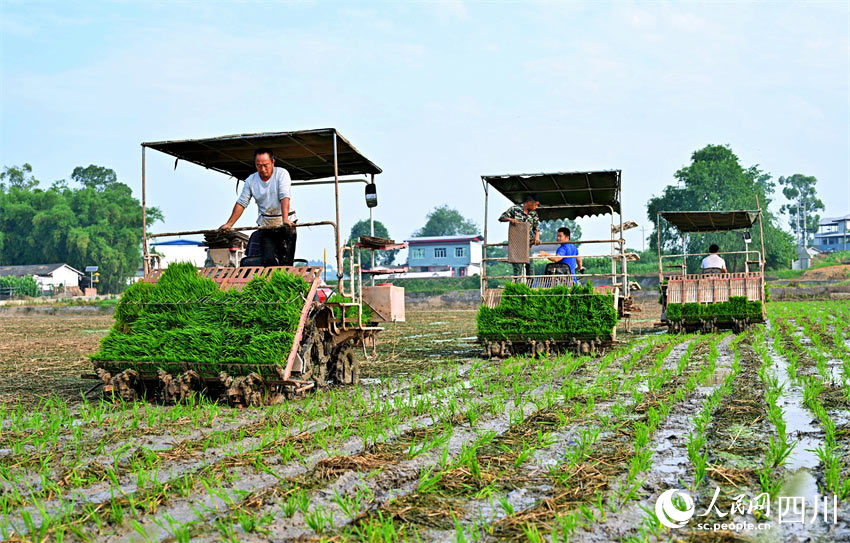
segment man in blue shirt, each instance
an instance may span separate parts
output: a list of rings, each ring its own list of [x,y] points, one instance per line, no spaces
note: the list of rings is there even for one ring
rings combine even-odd
[[[560,268],[564,268],[562,273],[566,274],[568,267],[570,276],[574,279],[576,268],[583,270],[582,258],[578,256],[578,250],[575,244],[569,243],[571,234],[570,228],[562,227],[557,230],[556,240],[560,245],[555,254],[544,251],[539,252],[540,256],[547,257],[551,261],[557,264],[561,264]]]

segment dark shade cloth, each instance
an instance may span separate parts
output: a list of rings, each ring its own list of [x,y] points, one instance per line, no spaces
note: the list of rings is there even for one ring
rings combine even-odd
[[[494,188],[515,204],[522,204],[528,194],[535,194],[539,197],[540,205],[536,211],[541,220],[568,219],[574,220],[578,217],[620,213],[621,170],[606,170],[602,171],[541,173],[482,176],[482,180]]]
[[[736,230],[748,230],[758,218],[759,211],[738,210],[734,211],[665,211],[660,213],[662,217],[682,232],[716,232]]]
[[[379,174],[382,170],[362,154],[333,128],[314,130],[231,135],[214,138],[187,140],[175,140],[143,143],[142,146],[157,150],[182,160],[224,173],[242,181],[257,171],[254,162],[254,151],[258,149],[271,149],[275,155],[276,166],[286,168],[293,180],[309,180],[334,177],[334,134],[336,138],[338,170],[340,176],[352,175]]]

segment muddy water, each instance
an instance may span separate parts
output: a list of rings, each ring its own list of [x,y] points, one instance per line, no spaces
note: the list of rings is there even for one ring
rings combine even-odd
[[[353,495],[360,489],[368,489],[377,505],[384,504],[392,498],[403,497],[415,491],[419,476],[424,468],[436,468],[441,461],[441,450],[432,450],[410,459],[403,460],[386,466],[381,470],[370,474],[350,472],[311,493],[311,512],[319,509],[333,513],[334,524],[338,529],[353,520],[344,513],[333,499],[338,495]],[[452,435],[444,447],[447,460],[452,460],[460,454],[464,446],[487,432],[499,436],[511,428],[511,413],[516,409],[522,410],[525,419],[539,409],[535,404],[525,401],[519,405],[508,399],[503,413],[482,421],[474,428],[454,426]],[[273,534],[269,539],[273,541],[295,539],[306,539],[315,534],[306,527],[303,514],[297,513],[289,519],[282,515],[278,506],[263,507],[260,513],[274,515],[274,520],[270,526]],[[552,383],[545,383],[525,394],[527,398],[538,397],[553,386],[559,386],[565,378],[560,378]],[[433,425],[439,421],[426,417],[421,420],[422,425]],[[200,537],[197,541],[218,540],[217,536]]]
[[[648,446],[653,452],[651,469],[640,476],[645,481],[639,490],[640,496],[636,502],[628,503],[615,512],[608,514],[605,521],[593,526],[592,530],[579,529],[571,536],[571,540],[599,543],[622,540],[635,535],[647,512],[654,508],[656,498],[665,490],[673,488],[679,489],[692,482],[692,465],[688,456],[687,448],[688,436],[694,427],[693,417],[701,410],[703,401],[718,385],[707,382],[696,388],[693,393],[674,405],[668,415],[657,429]],[[716,361],[716,373],[721,374],[730,372],[733,355],[729,347],[731,337],[725,339],[716,346],[719,355]],[[619,481],[615,481],[610,487],[617,488]]]
[[[763,530],[750,535],[754,540],[768,542],[815,542],[850,541],[850,535],[845,520],[842,526],[824,522],[822,507],[823,499],[818,487],[816,473],[823,468],[814,450],[824,445],[824,435],[817,422],[804,405],[802,389],[791,381],[788,371],[788,361],[775,351],[772,338],[768,337],[768,353],[774,364],[770,370],[782,387],[782,394],[778,400],[778,405],[783,409],[787,435],[798,442],[787,459],[786,470],[787,474],[779,493],[780,497],[802,497],[807,505],[806,523],[778,522],[778,499],[772,506],[773,521],[770,530]],[[808,522],[812,516],[811,504],[820,503],[819,513],[814,522]],[[768,323],[768,331],[772,326]]]
[[[600,427],[599,421],[610,416],[610,409],[617,398],[628,406],[634,405],[634,398],[630,393],[622,392],[615,398],[597,403],[592,418],[595,422],[576,425],[549,433],[550,442],[548,446],[537,449],[515,477],[519,480],[524,478],[532,482],[529,486],[525,486],[508,491],[502,498],[516,511],[521,511],[531,507],[546,497],[551,487],[546,483],[540,483],[537,476],[551,467],[563,462],[569,450],[576,446],[583,430],[595,429],[602,430],[596,441],[608,438],[612,433]],[[470,500],[464,504],[465,513],[458,521],[467,533],[483,537],[485,536],[472,525],[480,522],[494,523],[508,514],[493,496],[490,497]],[[455,531],[430,530],[418,533],[422,541],[438,542],[455,540]],[[635,343],[628,353],[615,359],[604,372],[616,376],[622,372],[622,363],[642,347],[644,343]],[[687,341],[673,348],[664,362],[663,367],[675,367],[675,363],[687,347]],[[646,387],[642,382],[637,388]]]

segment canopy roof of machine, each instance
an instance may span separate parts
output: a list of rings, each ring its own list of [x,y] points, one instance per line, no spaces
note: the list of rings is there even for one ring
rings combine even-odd
[[[310,180],[334,177],[334,136],[336,134],[338,170],[339,176],[370,174],[380,174],[382,170],[362,154],[333,128],[311,130],[231,135],[213,138],[188,140],[176,140],[142,143],[142,146],[157,150],[175,157],[243,180],[255,172],[254,153],[255,149],[268,148],[275,153],[276,165],[286,168],[293,180]]]
[[[602,171],[541,173],[505,175],[486,175],[481,178],[514,203],[521,204],[528,193],[536,193],[540,199],[540,205],[537,212],[541,220],[570,219],[585,216],[607,215],[613,212],[620,213],[621,170],[604,170]]]
[[[673,225],[681,232],[718,232],[749,229],[758,218],[760,211],[737,210],[735,211],[677,211],[673,212],[667,211],[660,213],[662,217]]]

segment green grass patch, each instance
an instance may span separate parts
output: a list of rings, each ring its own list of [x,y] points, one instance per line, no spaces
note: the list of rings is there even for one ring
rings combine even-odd
[[[381,282],[388,282],[394,285],[405,289],[405,294],[440,295],[449,292],[463,290],[480,290],[480,277],[476,275],[464,277],[445,277],[423,278],[393,279]]]

